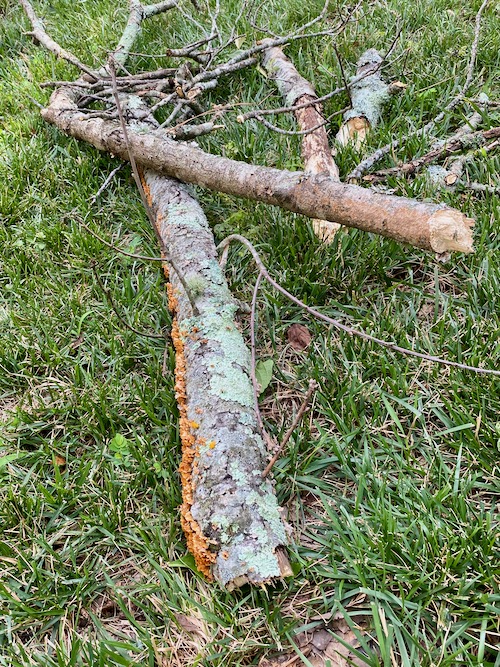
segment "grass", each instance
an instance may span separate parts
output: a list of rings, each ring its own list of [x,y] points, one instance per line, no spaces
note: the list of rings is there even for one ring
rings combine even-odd
[[[34,45],[23,32],[28,26],[16,2],[0,4],[0,563],[0,666],[124,665],[250,665],[281,649],[309,666],[301,640],[326,625],[342,639],[339,623],[358,640],[358,657],[369,665],[499,667],[498,496],[500,433],[498,380],[399,356],[328,329],[264,286],[259,305],[259,357],[274,359],[274,377],[262,401],[268,427],[278,439],[284,433],[311,377],[321,384],[309,413],[275,467],[276,489],[295,536],[290,552],[296,578],[266,590],[248,588],[229,594],[202,580],[187,553],[179,525],[179,442],[173,380],[173,354],[162,341],[142,337],[125,328],[110,307],[91,270],[92,259],[123,317],[138,330],[165,332],[169,325],[163,278],[158,268],[114,253],[79,227],[78,215],[110,240],[129,250],[154,255],[158,251],[127,167],[121,170],[96,205],[90,200],[117,162],[45,125],[31,99],[48,100],[42,81],[74,77],[74,70]],[[431,255],[356,231],[339,234],[331,247],[320,246],[306,220],[278,210],[203,191],[198,193],[218,238],[237,230],[257,244],[273,275],[300,298],[381,337],[433,354],[495,368],[500,358],[498,197],[435,192],[422,175],[409,182],[395,178],[389,185],[400,194],[445,201],[476,218],[476,252],[439,265]],[[387,76],[405,81],[409,88],[387,106],[382,126],[370,136],[366,152],[425,123],[443,107],[463,81],[478,3],[394,0],[365,4],[336,44],[350,74],[361,51],[373,46],[384,52],[402,29]],[[90,64],[99,64],[118,36],[126,16],[125,5],[102,0],[70,4],[57,0],[35,4],[52,35]],[[228,115],[224,131],[202,141],[205,147],[230,157],[290,168],[300,168],[299,139],[273,135],[253,122],[242,126]],[[500,43],[497,8],[492,2],[485,12],[472,94],[482,91],[499,100]],[[324,94],[341,78],[330,38],[293,44],[288,50],[300,71]],[[230,100],[257,105],[281,105],[280,98],[258,70],[226,79],[211,95],[211,102]],[[171,12],[148,23],[136,50],[156,54],[193,38],[194,25]],[[292,0],[266,3],[258,20],[278,33],[311,17],[320,5]],[[244,250],[232,248],[227,275],[237,296],[249,302],[255,272]],[[286,331],[292,322],[306,323],[314,339],[307,353],[296,353],[286,344]],[[495,152],[469,167],[471,180],[498,180],[499,156]],[[342,175],[348,173],[360,156],[348,147],[337,156]],[[397,157],[420,154],[428,145],[424,139],[408,139]],[[442,136],[464,121],[461,106],[439,128]],[[236,2],[224,0],[222,29],[230,29]],[[131,67],[165,66],[165,58],[137,57]],[[328,114],[346,105],[341,96],[329,102]],[[500,113],[491,111],[484,124],[499,125]],[[242,21],[242,30],[253,40],[255,31]],[[293,128],[293,120],[280,117],[281,126]]]

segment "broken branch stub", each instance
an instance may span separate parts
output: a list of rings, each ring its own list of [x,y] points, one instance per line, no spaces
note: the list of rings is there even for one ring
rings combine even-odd
[[[351,80],[350,93],[352,108],[344,114],[344,121],[335,138],[341,145],[345,145],[351,140],[355,142],[355,147],[359,148],[364,141],[369,130],[377,125],[380,119],[382,107],[389,96],[390,87],[383,80],[381,74],[382,56],[374,49],[367,49],[358,60],[356,76]]]
[[[209,189],[274,205],[313,218],[321,219],[379,234],[418,247],[440,253],[451,251],[472,252],[472,221],[458,210],[443,205],[421,202],[401,197],[376,193],[355,185],[341,183],[324,174],[315,175],[270,168],[237,161],[207,153],[194,146],[167,138],[158,132],[140,132],[130,129],[129,144],[136,161],[144,167],[188,183],[193,183]],[[45,120],[56,125],[67,134],[86,141],[99,149],[130,160],[123,132],[116,121],[86,116],[62,88],[52,95],[50,105],[41,112]]]
[[[199,570],[229,589],[248,583],[260,584],[293,574],[284,551],[288,539],[272,485],[261,477],[268,457],[257,426],[250,376],[250,354],[235,323],[236,303],[230,292],[218,262],[213,237],[202,209],[183,184],[145,169],[143,186],[155,216],[156,226],[162,241],[191,292],[189,300],[175,271],[169,270],[169,306],[174,315],[172,335],[176,351],[175,388],[180,414],[180,433],[182,444],[181,474],[183,497],[180,521]],[[192,301],[198,314],[193,314]]]

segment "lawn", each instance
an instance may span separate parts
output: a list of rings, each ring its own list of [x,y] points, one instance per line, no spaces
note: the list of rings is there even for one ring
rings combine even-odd
[[[310,409],[273,470],[277,494],[294,534],[289,556],[296,576],[272,587],[224,591],[197,573],[180,529],[180,445],[164,277],[158,266],[119,254],[89,234],[80,223],[82,219],[109,242],[133,253],[156,256],[158,249],[127,164],[96,199],[96,193],[118,161],[60,133],[41,119],[36,103],[46,104],[50,91],[42,82],[75,78],[76,70],[33,43],[25,16],[15,1],[0,2],[0,666],[78,666],[296,665],[344,667],[335,652],[350,642],[357,664],[412,667],[500,666],[499,512],[500,390],[499,379],[406,357],[328,328],[264,285],[259,300],[258,358],[273,360],[273,378],[260,401],[267,428],[279,440],[287,430],[312,377],[320,384]],[[413,179],[394,177],[387,184],[398,194],[450,204],[475,218],[475,253],[438,262],[432,254],[354,230],[339,233],[331,245],[321,244],[305,218],[263,205],[196,190],[218,240],[236,231],[255,243],[272,275],[299,298],[329,315],[399,345],[470,364],[500,368],[500,201],[495,194],[437,190],[423,172]],[[335,45],[348,75],[354,74],[356,59],[369,46],[386,52],[398,35],[384,76],[408,85],[385,106],[383,122],[360,151],[346,146],[335,156],[343,177],[372,150],[423,125],[448,103],[464,80],[479,2],[436,0],[364,0]],[[35,6],[51,35],[90,65],[99,66],[119,37],[127,17],[125,0],[37,1]],[[203,147],[232,158],[289,169],[300,169],[300,137],[275,134],[256,122],[237,123],[237,112],[224,116],[224,129],[199,141]],[[165,49],[193,39],[197,25],[175,10],[147,22],[130,69],[168,67]],[[471,98],[483,92],[500,101],[500,9],[492,0],[484,12]],[[286,49],[300,72],[312,81],[321,96],[342,82],[332,38],[319,36]],[[260,68],[229,77],[206,97],[212,103],[234,102],[248,108],[282,105],[279,94]],[[257,12],[258,23],[283,34],[321,10],[322,3],[271,0]],[[243,248],[232,248],[226,272],[235,296],[249,303],[257,272]],[[470,180],[498,184],[500,153],[498,149],[467,165]],[[412,136],[382,166],[426,152],[433,139]],[[307,325],[313,339],[302,353],[288,345],[287,332],[292,322]],[[442,138],[464,122],[472,109],[465,103],[446,116],[435,132]],[[221,30],[230,30],[239,14],[237,0],[222,0]],[[238,18],[247,44],[264,36],[244,15]],[[500,107],[485,112],[482,128],[500,126]],[[343,94],[327,101],[327,114],[343,108],[349,99]],[[331,2],[327,19],[335,21],[349,4]],[[203,15],[186,0],[183,11],[204,21]],[[293,117],[279,117],[280,127],[294,129]],[[329,630],[330,654],[318,647]],[[342,119],[337,115],[329,128],[333,138]]]

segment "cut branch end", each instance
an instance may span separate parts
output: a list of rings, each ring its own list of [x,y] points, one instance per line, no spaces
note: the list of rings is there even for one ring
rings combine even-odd
[[[475,221],[456,210],[447,208],[439,210],[429,219],[430,241],[432,249],[437,253],[456,251],[467,253],[473,252],[473,242],[472,229]]]

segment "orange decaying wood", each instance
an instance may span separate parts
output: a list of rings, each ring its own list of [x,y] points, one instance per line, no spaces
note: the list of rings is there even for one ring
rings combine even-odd
[[[176,317],[174,316],[171,335],[176,353],[175,374],[175,392],[180,415],[179,424],[182,447],[182,458],[179,470],[181,479],[183,501],[180,512],[181,518],[181,525],[186,537],[188,549],[193,554],[198,569],[210,579],[212,578],[210,569],[216,558],[216,554],[211,552],[209,542],[203,533],[199,525],[192,516],[191,509],[193,501],[193,471],[198,451],[198,443],[193,431],[194,423],[189,421],[187,411],[186,380],[185,382],[186,368],[182,335],[179,329]],[[169,291],[169,307],[173,306],[173,313],[175,313],[176,301],[170,282],[167,287]]]

